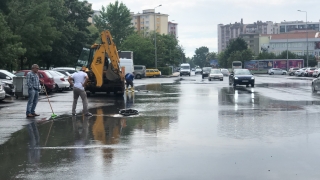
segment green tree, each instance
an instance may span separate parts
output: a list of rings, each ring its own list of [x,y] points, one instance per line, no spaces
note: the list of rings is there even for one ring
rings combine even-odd
[[[287,51],[283,51],[282,53],[275,57],[275,58],[280,59],[287,59]],[[292,51],[288,51],[288,59],[296,59],[297,57],[297,55],[296,54],[291,52]]]
[[[201,67],[205,67],[207,64],[207,56],[209,52],[209,49],[207,47],[203,46],[199,48],[198,47],[195,51],[195,54],[193,58],[194,62],[194,64],[199,66]]]
[[[133,51],[133,58],[134,64],[136,64],[145,65],[145,66],[150,68],[155,66],[154,57],[154,46],[151,41],[147,38],[144,38],[141,34],[135,33],[131,35],[121,44],[120,50],[127,51]]]
[[[245,50],[239,51],[235,51],[231,53],[230,57],[228,59],[228,67],[231,67],[232,66],[232,62],[235,61],[241,61],[243,65],[245,61],[252,60],[253,55],[253,51],[252,53],[251,49],[247,49]]]
[[[100,11],[100,15],[94,17],[94,21],[96,22],[96,25],[100,31],[105,30],[109,30],[111,34],[116,45],[120,47],[122,42],[130,35],[134,32],[134,28],[132,26],[131,21],[132,19],[130,14],[130,10],[122,2],[120,3],[116,0],[114,4],[110,3],[107,7],[106,9],[103,5]]]
[[[234,55],[236,51],[240,51],[246,50],[248,49],[248,45],[242,38],[238,37],[238,38],[230,40],[228,44],[226,49],[218,55],[218,61],[220,66],[226,68],[230,68],[231,66],[230,60],[230,56],[233,55],[233,56],[231,59],[236,59],[236,57]],[[249,58],[252,59],[252,58],[253,57]]]
[[[256,59],[258,60],[267,59],[275,59],[276,57],[276,55],[275,54],[271,52],[272,53],[266,52],[263,52],[259,53],[259,54]]]
[[[22,44],[26,51],[25,55],[28,59],[27,64],[30,69],[31,64],[40,62],[39,54],[53,50],[52,49],[51,46],[56,36],[57,31],[53,24],[54,19],[50,15],[50,11],[49,0],[29,0],[27,1],[13,0],[8,2],[8,6],[9,12],[7,18],[8,25],[13,33],[14,35],[18,35],[21,39]],[[21,62],[24,56],[21,56]]]
[[[22,47],[22,43],[18,40],[20,40],[20,36],[14,35],[13,34],[7,24],[1,12],[0,14],[0,64],[0,69],[9,69],[11,70],[16,69],[17,63],[16,59],[25,53],[25,49],[23,48]]]
[[[58,32],[55,40],[53,41],[52,50],[48,52],[42,54],[41,58],[48,69],[51,66],[73,66],[81,52],[82,48],[92,45],[99,35],[96,28],[90,26],[88,19],[93,13],[88,5],[86,1],[80,2],[77,0],[57,0],[53,1],[50,1],[50,9],[51,15],[54,19],[54,26],[57,28]]]

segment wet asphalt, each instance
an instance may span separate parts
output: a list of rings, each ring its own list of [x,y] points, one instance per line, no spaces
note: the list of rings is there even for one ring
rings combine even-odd
[[[200,75],[188,77],[135,79],[136,93],[127,92],[122,98],[104,94],[96,94],[89,97],[90,111],[95,116],[87,117],[70,115],[72,92],[70,91],[50,95],[53,108],[58,117],[53,120],[50,119],[51,112],[46,98],[42,95],[38,107],[41,116],[34,119],[24,118],[26,99],[8,99],[0,105],[0,135],[1,139],[0,152],[0,179],[318,179],[320,175],[318,168],[320,153],[320,123],[319,116],[320,94],[311,92],[311,78],[283,76],[256,75],[256,87],[238,86],[234,88],[228,85],[227,77],[222,81],[214,81],[202,80]],[[129,108],[138,110],[140,114],[126,117],[119,114],[119,110]],[[81,99],[76,109],[81,110]]]

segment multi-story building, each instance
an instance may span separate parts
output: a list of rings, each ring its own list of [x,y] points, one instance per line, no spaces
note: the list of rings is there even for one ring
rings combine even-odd
[[[174,36],[176,39],[178,36],[178,24],[176,23],[170,22],[169,20],[168,25],[168,34],[170,34]]]
[[[264,35],[269,39],[268,43],[262,45],[263,48],[269,52],[275,53],[277,55],[281,54],[282,52],[287,50],[301,56],[307,54],[307,49],[308,49],[308,54],[310,55],[314,55],[318,60],[318,58],[320,54],[320,32],[316,31],[308,31],[306,34],[306,30],[305,32],[298,32],[278,34]],[[308,48],[307,48],[307,44],[308,44]]]
[[[218,52],[220,52],[224,50],[227,46],[230,40],[239,37],[244,34],[273,34],[274,29],[273,28],[273,22],[271,21],[264,22],[260,21],[258,21],[252,24],[243,24],[243,19],[239,22],[240,23],[236,22],[233,24],[229,24],[225,25],[221,24],[218,25]]]
[[[148,10],[143,10],[143,13],[132,14],[133,20],[132,22],[134,27],[136,31],[141,32],[147,35],[148,34],[153,31],[155,31],[161,34],[168,34],[168,15],[166,14],[157,13],[156,14],[155,9],[146,9]]]
[[[320,22],[309,22],[305,23],[304,21],[285,21],[280,23],[274,24],[279,28],[279,32],[275,34],[277,34],[291,32],[305,32],[306,26],[307,24],[307,29],[309,30],[320,31]]]
[[[238,36],[245,40],[246,41],[248,45],[248,49],[249,47],[255,55],[258,55],[260,51],[259,46],[259,42],[260,34],[256,33],[257,34],[240,34],[240,36]]]

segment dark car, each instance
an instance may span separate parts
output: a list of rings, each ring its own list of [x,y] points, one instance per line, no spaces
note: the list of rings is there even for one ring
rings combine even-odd
[[[250,84],[252,88],[253,86],[254,88],[255,80],[255,79],[252,73],[247,69],[235,69],[229,76],[229,85],[233,85],[235,87],[237,85],[246,85],[248,87]]]
[[[56,84],[51,74],[42,70],[38,70],[39,79],[42,80],[43,80],[44,84],[45,87],[47,92],[51,92],[55,90],[55,84]],[[16,76],[26,76],[29,71],[30,73],[30,70],[21,70],[15,73]],[[42,83],[39,84],[43,85]]]
[[[203,67],[202,70],[201,74],[202,72],[202,79],[204,79],[204,77],[208,77],[210,73],[212,68],[210,67]]]

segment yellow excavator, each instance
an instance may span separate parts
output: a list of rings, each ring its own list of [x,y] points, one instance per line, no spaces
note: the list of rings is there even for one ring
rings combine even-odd
[[[93,44],[90,49],[84,48],[83,49],[77,63],[77,67],[86,67],[87,69],[86,71],[88,75],[89,79],[85,89],[93,94],[96,92],[104,92],[108,93],[112,92],[117,95],[123,95],[125,90],[124,79],[124,73],[123,75],[124,70],[121,69],[119,65],[120,61],[117,48],[112,39],[112,37],[109,31],[107,30],[100,33],[101,40],[101,44]]]

